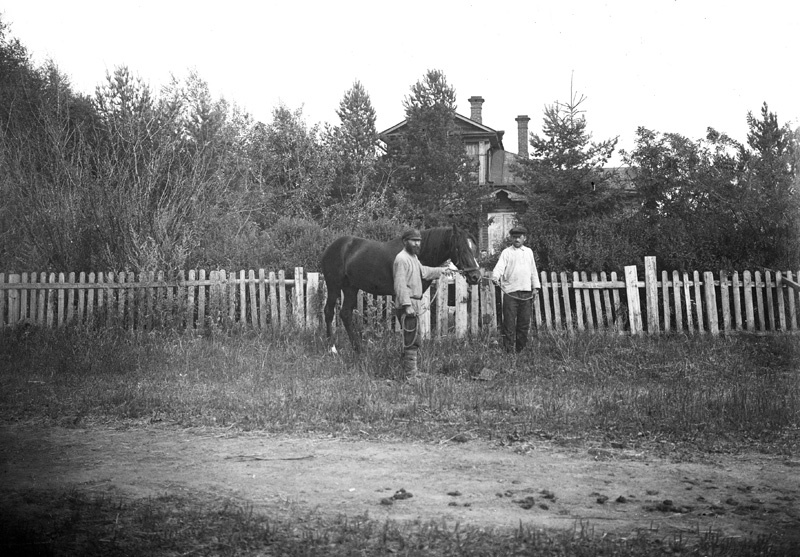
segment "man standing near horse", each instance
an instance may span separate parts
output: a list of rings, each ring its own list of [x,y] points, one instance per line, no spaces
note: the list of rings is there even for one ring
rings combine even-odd
[[[418,330],[418,317],[421,311],[421,303],[423,291],[423,280],[431,281],[449,273],[445,269],[438,267],[428,267],[420,263],[418,259],[422,239],[420,231],[415,229],[408,229],[402,235],[404,249],[398,253],[393,262],[393,279],[396,311],[403,330],[403,366],[408,378],[413,378],[418,375],[417,359],[418,350],[421,346],[421,340]]]
[[[509,352],[515,351],[519,353],[526,348],[532,312],[532,302],[541,286],[532,250],[524,245],[528,231],[523,226],[516,226],[510,230],[511,245],[503,250],[493,271],[493,279],[498,282],[503,292],[502,301],[502,329],[504,348]]]

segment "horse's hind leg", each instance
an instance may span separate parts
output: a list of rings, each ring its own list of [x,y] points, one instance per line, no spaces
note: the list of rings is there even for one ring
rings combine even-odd
[[[353,312],[356,306],[358,290],[353,288],[343,288],[344,296],[342,306],[340,311],[340,315],[346,331],[349,337],[354,350],[357,352],[361,352],[361,341],[359,332],[353,322]]]
[[[326,326],[326,333],[329,344],[333,347],[332,340],[332,324],[335,314],[335,307],[340,295],[340,289],[337,287],[332,287],[331,285],[327,285],[328,294],[324,310],[324,315]]]

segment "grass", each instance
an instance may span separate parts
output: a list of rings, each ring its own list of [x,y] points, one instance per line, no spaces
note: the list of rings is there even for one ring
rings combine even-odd
[[[543,335],[533,338],[528,352],[518,357],[506,354],[489,341],[444,341],[425,345],[421,365],[431,378],[415,386],[404,382],[396,337],[372,337],[365,354],[359,358],[343,348],[344,356],[329,355],[323,340],[310,334],[220,334],[193,336],[160,333],[135,337],[114,331],[67,328],[57,331],[38,329],[4,333],[0,341],[0,417],[19,419],[46,419],[67,425],[81,421],[156,420],[184,426],[215,426],[283,433],[311,432],[323,434],[439,438],[467,430],[486,439],[534,435],[603,443],[618,442],[637,446],[655,442],[702,450],[731,450],[747,446],[769,451],[796,453],[800,420],[800,349],[793,337],[737,337],[732,339],[700,337],[635,338],[605,335]],[[473,380],[486,367],[498,373],[491,382]]]
[[[407,523],[377,522],[365,516],[326,518],[313,514],[289,519],[270,518],[254,513],[250,507],[207,498],[168,495],[143,500],[127,501],[106,496],[90,496],[73,491],[60,493],[29,491],[12,503],[16,509],[0,508],[0,548],[6,556],[27,555],[53,556],[60,555],[105,556],[128,555],[278,555],[301,556],[324,555],[381,555],[506,556],[510,555],[565,556],[636,556],[713,555],[719,557],[753,555],[772,557],[792,555],[793,548],[778,540],[762,537],[746,540],[724,539],[712,533],[698,533],[695,541],[678,536],[663,537],[649,532],[618,536],[597,533],[586,524],[576,524],[573,529],[548,532],[526,526],[504,531],[415,522]],[[49,509],[44,518],[29,510],[45,508]]]
[[[135,335],[113,330],[67,327],[57,330],[30,328],[0,331],[0,418],[80,427],[85,424],[161,422],[179,427],[207,426],[280,433],[442,440],[460,433],[511,443],[544,437],[556,443],[606,446],[615,443],[684,460],[707,452],[749,450],[796,455],[800,438],[800,347],[792,336],[719,338],[678,336],[646,338],[598,334],[534,336],[528,351],[519,357],[502,352],[493,338],[426,343],[420,366],[432,376],[416,385],[403,381],[398,337],[368,330],[365,354],[358,358],[345,346],[339,355],[328,354],[324,340],[311,334],[209,331],[204,337],[163,332]],[[229,501],[211,501],[203,494],[138,501],[91,497],[80,492],[58,493],[26,492],[17,496],[47,503],[49,516],[30,516],[24,503],[4,504],[0,522],[3,554],[266,554],[542,555],[789,555],[778,539],[725,540],[708,533],[686,540],[639,536],[623,538],[596,535],[580,527],[569,533],[519,529],[514,533],[444,527],[437,524],[394,524],[349,517],[335,520],[316,517],[267,518]],[[473,380],[485,367],[498,373],[492,381]]]

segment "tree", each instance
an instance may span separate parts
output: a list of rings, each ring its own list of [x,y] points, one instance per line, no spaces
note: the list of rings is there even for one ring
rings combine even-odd
[[[336,201],[343,202],[360,199],[369,188],[372,182],[377,154],[378,137],[376,127],[376,114],[369,96],[361,83],[357,80],[343,97],[336,112],[341,124],[328,132],[328,140],[337,159],[337,173],[334,183],[332,194]]]
[[[642,201],[640,214],[642,227],[640,240],[648,253],[658,256],[665,265],[681,268],[783,267],[800,264],[800,232],[798,228],[797,162],[800,157],[796,134],[786,125],[780,126],[776,117],[764,103],[760,120],[748,113],[749,132],[746,146],[709,127],[706,139],[694,141],[675,133],[660,134],[643,128],[637,130],[636,148],[630,153],[625,153],[624,160],[637,169],[634,181]]]
[[[321,141],[319,126],[307,127],[302,115],[302,109],[292,111],[282,104],[273,110],[273,121],[268,125],[258,127],[251,154],[257,162],[254,177],[264,199],[264,211],[261,216],[260,225],[265,226],[283,216],[301,217],[310,219],[319,218],[328,201],[333,174],[332,159],[329,148]]]
[[[532,148],[531,159],[519,159],[515,169],[528,185],[530,199],[539,219],[551,220],[562,224],[581,220],[590,216],[600,216],[611,213],[615,209],[617,200],[616,192],[608,187],[609,175],[602,169],[613,153],[618,140],[614,138],[598,143],[592,142],[588,131],[584,111],[580,108],[587,97],[571,92],[570,101],[563,103],[559,101],[545,107],[543,122],[543,135],[532,134],[529,142]]]
[[[389,157],[393,186],[408,193],[409,205],[408,209],[421,226],[431,226],[455,220],[473,230],[477,221],[475,212],[475,197],[469,177],[475,163],[468,157],[455,120],[456,92],[447,82],[445,75],[440,70],[429,70],[422,79],[411,87],[411,93],[403,100],[406,116],[407,128],[402,137],[393,145],[389,146]]]
[[[776,114],[771,113],[766,102],[761,107],[760,119],[753,116],[752,112],[748,112],[747,119],[749,130],[747,136],[747,150],[742,150],[741,159],[748,196],[748,233],[755,242],[753,248],[761,253],[766,265],[781,266],[800,264],[800,129],[794,132],[788,124],[780,125]]]

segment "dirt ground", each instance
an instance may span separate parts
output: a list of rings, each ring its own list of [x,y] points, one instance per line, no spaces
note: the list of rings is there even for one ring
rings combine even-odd
[[[76,428],[7,424],[0,426],[0,503],[21,489],[75,488],[92,493],[108,493],[138,498],[168,494],[197,494],[235,500],[266,514],[319,513],[399,520],[433,520],[450,524],[516,528],[522,523],[536,527],[571,528],[584,523],[598,531],[623,533],[649,530],[665,534],[715,531],[725,536],[796,535],[800,545],[800,460],[759,454],[704,455],[701,462],[673,462],[626,449],[563,448],[548,442],[505,445],[475,440],[453,439],[436,443],[402,443],[316,437],[293,437],[215,430],[188,430],[160,425],[113,428],[95,426]]]

